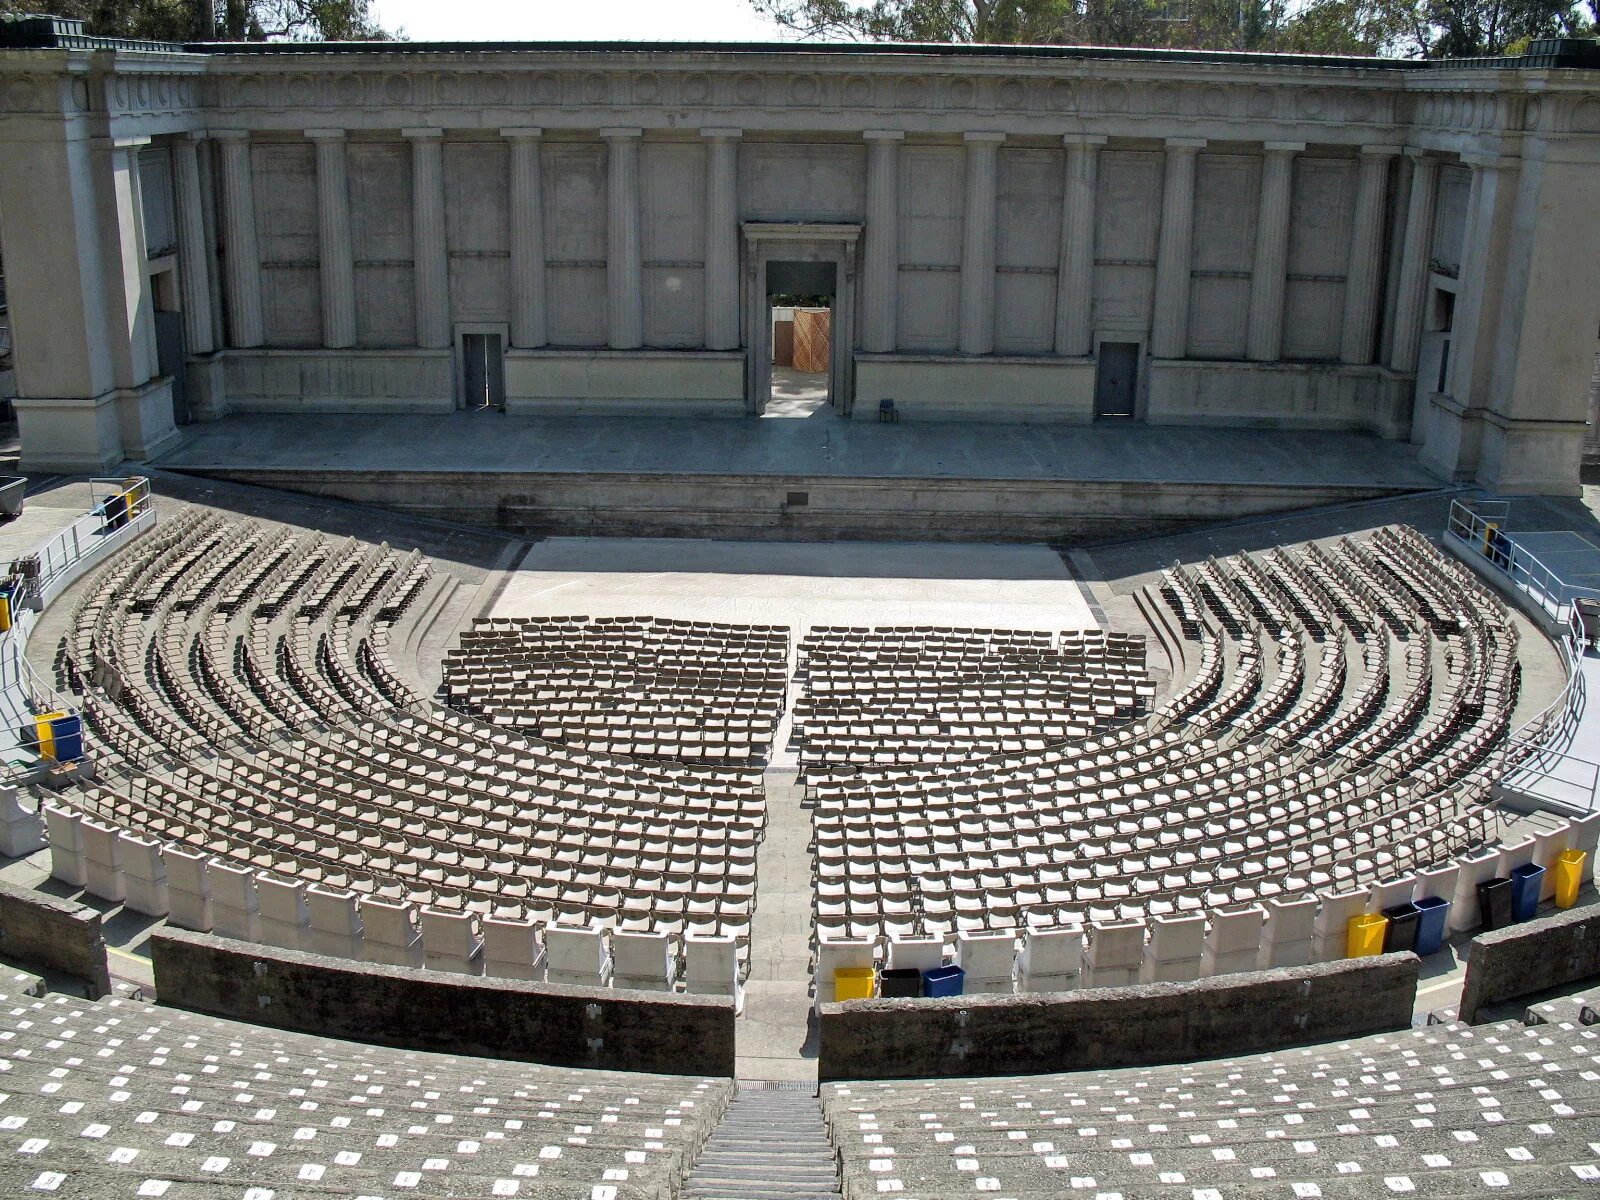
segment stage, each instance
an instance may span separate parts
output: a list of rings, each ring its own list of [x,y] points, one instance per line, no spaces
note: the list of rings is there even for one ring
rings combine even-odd
[[[483,410],[445,415],[239,415],[185,428],[183,444],[155,461],[158,468],[364,503],[526,534],[689,536],[744,539],[868,539],[1090,542],[1269,512],[1427,490],[1442,486],[1417,463],[1410,445],[1353,433],[1139,425],[847,422],[822,414],[801,420],[511,416]]]

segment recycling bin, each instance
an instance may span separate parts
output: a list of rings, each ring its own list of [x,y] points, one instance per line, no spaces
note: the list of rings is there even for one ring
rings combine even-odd
[[[1563,909],[1572,907],[1575,903],[1580,889],[1587,852],[1576,849],[1569,849],[1561,852],[1554,863],[1555,885],[1555,905]]]
[[[881,972],[879,979],[879,998],[913,998],[922,996],[922,971],[916,968],[889,968]]]
[[[1382,909],[1383,915],[1387,920],[1382,949],[1384,953],[1415,952],[1421,910],[1416,904],[1409,901]]]
[[[873,997],[875,972],[873,967],[837,967],[834,972],[835,998],[838,1001],[869,999]]]
[[[1385,933],[1389,920],[1381,914],[1362,913],[1350,918],[1347,925],[1347,959],[1375,955],[1383,953]]]
[[[1504,877],[1493,877],[1478,883],[1477,888],[1481,927],[1487,932],[1510,926],[1513,920],[1511,879]]]
[[[926,997],[939,997],[958,996],[963,995],[965,971],[958,965],[945,965],[937,968],[927,969],[922,972],[922,994]]]
[[[1414,903],[1419,913],[1417,926],[1415,952],[1420,956],[1427,956],[1436,953],[1442,948],[1447,931],[1451,901],[1435,896],[1423,896]]]
[[[1519,922],[1530,920],[1536,915],[1543,886],[1545,868],[1537,863],[1529,863],[1514,868],[1511,873],[1513,920]]]

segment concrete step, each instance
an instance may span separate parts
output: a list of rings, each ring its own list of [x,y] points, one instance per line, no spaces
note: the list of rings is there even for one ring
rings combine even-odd
[[[834,1151],[826,1133],[817,1099],[806,1092],[742,1088],[705,1145],[686,1182],[684,1200],[837,1200],[841,1192]]]

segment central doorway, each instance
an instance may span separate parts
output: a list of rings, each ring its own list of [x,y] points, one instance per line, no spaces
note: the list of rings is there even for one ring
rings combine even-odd
[[[768,418],[805,418],[834,415],[830,389],[833,301],[837,291],[837,272],[834,262],[777,260],[767,262],[767,306],[771,316],[771,376],[762,416]]]

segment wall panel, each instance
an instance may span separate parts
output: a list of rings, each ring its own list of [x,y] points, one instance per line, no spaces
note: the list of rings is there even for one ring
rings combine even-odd
[[[303,143],[255,143],[252,148],[253,187],[262,270],[263,313],[266,345],[296,347],[321,345],[321,330],[317,190],[314,146]]]
[[[509,322],[509,148],[499,140],[488,142],[447,142],[443,148],[447,239],[449,258],[451,316],[453,321]]]
[[[1254,155],[1202,154],[1197,162],[1188,356],[1207,359],[1242,359],[1246,351],[1250,281],[1260,194],[1260,159]]]
[[[1099,154],[1096,206],[1096,261],[1093,316],[1095,328],[1141,335],[1149,329],[1153,297],[1155,261],[1158,241],[1164,161],[1162,153],[1143,151],[1103,151]]]
[[[584,143],[545,143],[542,154],[546,253],[547,321],[552,346],[602,346],[606,343],[606,148],[601,142]]]
[[[644,339],[647,347],[690,348],[704,345],[705,180],[707,151],[700,143],[645,143],[641,147],[641,234],[644,265]]]
[[[1002,149],[998,156],[995,323],[995,350],[1000,353],[1034,354],[1051,352],[1054,342],[1056,275],[1059,252],[1065,152],[1040,149]]]
[[[368,347],[400,347],[415,345],[411,169],[411,152],[408,143],[351,143],[347,150],[351,202],[358,346]]]
[[[899,209],[898,348],[926,352],[953,352],[957,346],[959,327],[959,268],[962,254],[965,150],[959,147],[907,146],[900,151],[898,189]]]
[[[757,142],[746,139],[739,149],[741,219],[763,221],[858,222],[865,220],[866,144],[860,143]]]
[[[1459,272],[1464,242],[1468,202],[1470,197],[1471,177],[1470,168],[1453,165],[1440,167],[1437,189],[1431,258],[1452,274]]]
[[[1294,163],[1283,336],[1283,358],[1289,360],[1331,361],[1339,357],[1345,280],[1353,228],[1355,194],[1359,167],[1355,159],[1299,155]]]

